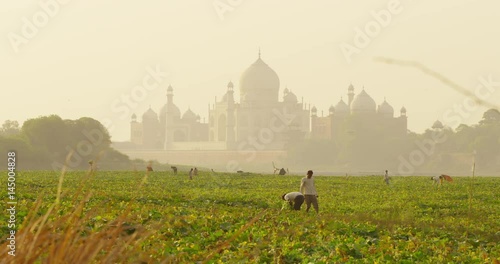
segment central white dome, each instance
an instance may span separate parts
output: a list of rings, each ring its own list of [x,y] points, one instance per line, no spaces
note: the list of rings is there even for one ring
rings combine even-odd
[[[240,80],[240,93],[242,102],[247,102],[268,101],[277,102],[278,100],[280,83],[277,73],[264,62],[260,57],[247,69],[242,73]]]

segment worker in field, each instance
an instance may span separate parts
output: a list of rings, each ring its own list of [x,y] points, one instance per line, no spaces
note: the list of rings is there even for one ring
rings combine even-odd
[[[147,172],[152,172],[153,170],[151,161],[149,164],[148,162],[147,168]]]
[[[198,174],[198,169],[195,167],[193,172],[194,176],[197,176]]]
[[[441,176],[435,176],[431,177],[431,180],[433,180],[433,183],[440,186],[441,185],[442,185],[444,178]]]
[[[453,182],[453,181],[452,177],[448,175],[443,174],[439,176],[435,176],[431,177],[431,180],[433,180],[434,184],[438,184],[440,187],[446,179],[447,182]]]
[[[282,207],[281,210],[282,210],[285,208],[286,204],[289,204],[290,208],[292,208],[295,210],[300,210],[301,206],[304,202],[305,199],[303,194],[299,192],[290,192],[282,195],[282,198],[285,202]]]
[[[316,212],[319,213],[318,198],[317,200],[318,196],[315,186],[313,176],[313,172],[314,171],[310,170],[307,172],[307,176],[302,179],[301,182],[300,188],[300,192],[304,195],[306,204],[306,212],[308,212],[312,204]]]
[[[191,170],[189,172],[189,179],[192,180],[193,178],[194,170],[192,167]]]
[[[390,178],[388,174],[388,170],[385,170],[384,180],[387,185],[391,184],[390,183]]]

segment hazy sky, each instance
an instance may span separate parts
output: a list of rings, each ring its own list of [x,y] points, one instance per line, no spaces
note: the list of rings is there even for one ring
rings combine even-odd
[[[0,3],[0,87],[2,94],[0,122],[10,119],[22,122],[29,118],[52,114],[71,119],[87,116],[112,123],[113,140],[129,140],[129,117],[123,118],[125,109],[140,116],[151,106],[157,112],[164,103],[168,83],[174,87],[175,102],[183,113],[188,107],[205,118],[208,113],[208,105],[225,93],[227,81],[233,80],[237,91],[240,75],[257,57],[259,46],[262,51],[262,59],[278,73],[281,83],[281,92],[286,86],[306,102],[327,113],[329,106],[337,103],[351,82],[358,93],[363,86],[379,105],[386,98],[398,114],[402,105],[408,109],[408,128],[421,133],[439,118],[453,126],[457,122],[476,123],[484,112],[482,108],[467,110],[460,114],[454,105],[463,105],[464,97],[449,87],[415,69],[383,64],[372,61],[377,56],[419,61],[472,91],[479,88],[481,75],[500,83],[500,0],[400,0],[350,0],[286,1],[252,0],[165,0],[133,1],[59,0],[65,4],[52,0],[15,0]],[[157,66],[168,74],[159,87],[146,92],[137,105],[123,108],[122,101],[125,96],[130,95],[148,74],[147,68]],[[340,45],[354,45],[357,28],[365,32],[367,23],[371,31],[370,43],[353,54],[349,64],[341,50]],[[377,30],[373,13],[388,9],[388,5],[397,7],[391,17],[391,21]],[[490,91],[482,90],[492,104],[500,102],[500,86]],[[214,4],[233,6],[225,11],[216,11]],[[39,4],[53,3],[44,9]]]

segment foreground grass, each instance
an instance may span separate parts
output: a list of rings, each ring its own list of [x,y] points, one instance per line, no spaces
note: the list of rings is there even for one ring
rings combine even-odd
[[[89,177],[85,172],[65,173],[60,202],[55,204],[60,174],[53,172],[19,172],[17,178],[17,221],[23,223],[16,234],[16,257],[7,256],[7,223],[6,202],[0,204],[3,213],[0,215],[1,263],[60,262],[72,263],[101,262],[193,263],[198,262],[242,263],[246,262],[279,263],[335,263],[339,262],[384,263],[440,263],[455,262],[478,263],[500,263],[500,178],[459,178],[438,188],[426,177],[393,177],[390,187],[385,185],[381,177],[316,177],[316,186],[319,193],[320,215],[313,212],[281,210],[280,195],[285,192],[298,190],[301,176],[241,175],[202,173],[191,182],[185,174],[175,176],[165,172],[153,172],[145,178],[144,174],[135,172],[98,172]],[[1,172],[0,193],[5,198],[7,193],[6,174]]]

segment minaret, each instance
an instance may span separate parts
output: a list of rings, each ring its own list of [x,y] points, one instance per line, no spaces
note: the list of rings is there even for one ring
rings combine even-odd
[[[173,135],[171,127],[172,127],[174,121],[173,118],[173,113],[169,112],[171,111],[169,110],[173,108],[173,88],[170,84],[167,89],[167,103],[166,112],[165,119],[166,117],[165,124],[165,133],[164,146],[164,150],[168,149],[173,140]]]
[[[173,88],[170,84],[167,90],[167,104],[173,104]]]
[[[311,111],[311,128],[310,130],[313,138],[316,138],[317,136],[317,129],[318,131],[317,122],[318,117],[317,114],[317,109],[314,105],[313,108],[309,111]]]
[[[235,133],[235,112],[234,91],[234,86],[232,82],[230,81],[227,86],[227,108],[226,141],[226,145],[227,149],[232,149],[234,148],[234,144],[236,140]]]
[[[139,141],[141,140],[135,135],[137,135],[136,132],[140,128],[138,123],[137,121],[137,117],[135,113],[133,113],[131,117],[131,122],[130,129],[131,127],[130,134],[130,141],[134,143],[135,143],[141,142],[139,144],[142,144],[142,142]]]
[[[329,125],[330,133],[328,136],[330,140],[334,139],[335,134],[336,136],[335,129],[335,108],[332,104],[329,109]]]
[[[311,116],[313,117],[317,117],[317,109],[314,105],[311,110]]]
[[[400,111],[400,115],[399,120],[401,120],[400,127],[401,125],[400,130],[403,135],[406,135],[407,133],[407,111],[405,107],[403,106]]]
[[[331,105],[329,109],[329,116],[333,116],[334,115],[335,109],[333,105]]]
[[[349,109],[354,98],[354,87],[351,82],[348,88],[348,103]]]
[[[403,117],[403,116],[406,117],[407,111],[405,107],[403,106],[400,111],[400,116]]]

